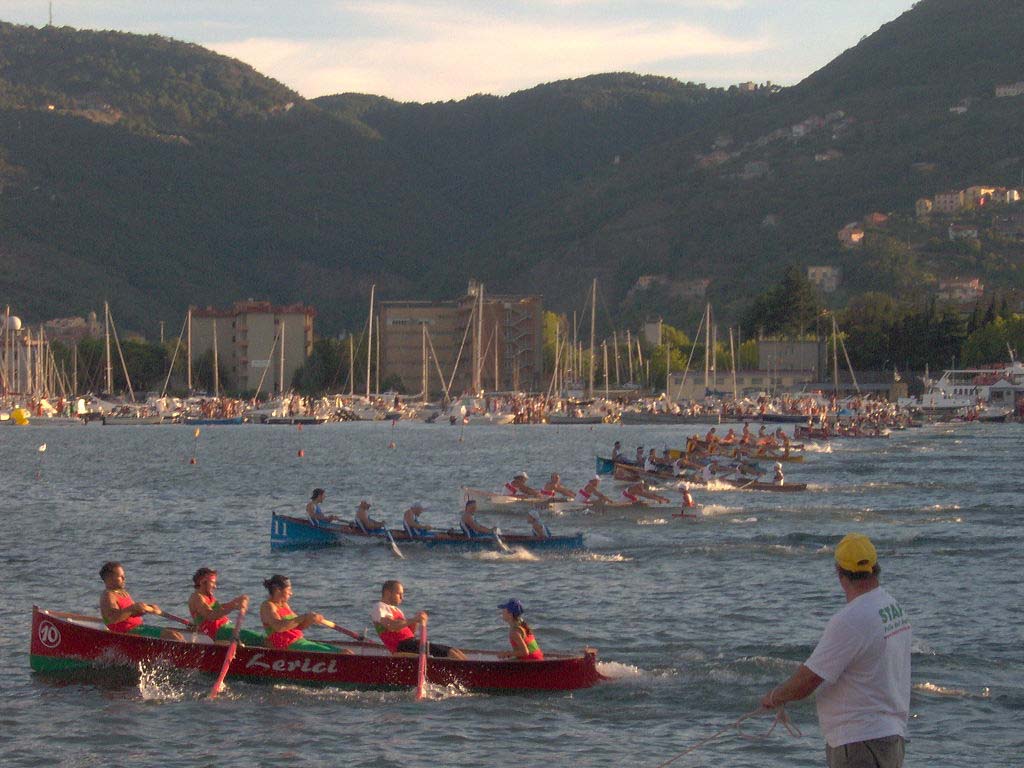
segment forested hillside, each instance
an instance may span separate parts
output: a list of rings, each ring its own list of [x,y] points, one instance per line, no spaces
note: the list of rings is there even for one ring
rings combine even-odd
[[[700,296],[679,300],[678,284],[704,280],[722,319],[737,319],[788,265],[842,266],[843,286],[827,301],[840,305],[867,289],[887,289],[898,301],[917,302],[941,279],[972,269],[994,290],[1024,286],[1024,258],[1009,245],[989,260],[985,240],[974,262],[950,259],[946,250],[925,247],[929,236],[913,228],[914,200],[976,183],[1021,186],[1024,97],[995,99],[994,86],[1024,80],[1024,6],[1012,1],[924,0],[794,88],[718,89],[666,78],[617,73],[547,84],[504,97],[476,96],[458,102],[402,104],[377,95],[343,94],[308,101],[241,63],[168,38],[56,28],[33,29],[0,23],[0,295],[32,320],[90,310],[107,298],[124,325],[153,334],[159,318],[174,324],[188,304],[222,304],[249,297],[314,303],[319,331],[330,334],[361,324],[371,282],[384,298],[452,297],[474,276],[496,292],[538,292],[556,310],[582,309],[590,277],[600,280],[600,324],[622,323],[657,313],[685,328],[700,311]],[[835,237],[839,228],[874,211],[894,214],[872,250],[844,250]],[[634,285],[642,274],[658,277],[645,288]]]

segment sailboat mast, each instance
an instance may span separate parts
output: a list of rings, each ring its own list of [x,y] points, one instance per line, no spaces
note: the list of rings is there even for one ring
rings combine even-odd
[[[219,362],[218,351],[217,328],[217,321],[215,316],[212,321],[213,347],[213,373],[214,397],[219,399]]]
[[[712,383],[713,391],[718,392],[717,369],[716,351],[717,345],[717,325],[712,327],[711,346],[710,355],[712,375]]]
[[[355,373],[354,368],[354,338],[350,332],[349,337],[349,372],[350,392],[350,396],[354,396],[354,377]]]
[[[591,311],[590,338],[590,347],[589,351],[590,357],[588,388],[588,398],[592,398],[594,393],[594,352],[595,340],[596,298],[596,277],[592,282]]]
[[[729,331],[730,353],[732,368],[732,383],[734,402],[738,401],[738,395],[736,371],[736,362],[735,351],[733,341],[733,331],[730,325]]]
[[[833,384],[834,393],[838,398],[838,390],[839,386],[838,377],[838,361],[837,350],[838,346],[837,333],[837,327],[834,313],[832,315],[833,357]]]
[[[375,284],[371,285],[370,306],[368,321],[368,339],[367,360],[366,383],[366,397],[369,398],[371,393],[371,378],[372,356],[373,322],[374,301],[375,293]]]
[[[279,391],[282,395],[286,392],[285,379],[285,321],[282,317],[279,326],[280,343],[279,356]]]
[[[496,320],[495,324],[494,339],[494,390],[495,392],[499,391],[500,387],[499,360],[499,343],[498,341],[500,329],[500,321]]]
[[[105,322],[105,347],[106,369],[106,389],[108,394],[113,394],[112,368],[110,338],[110,319],[109,304],[105,300],[104,304]]]
[[[429,384],[429,371],[427,353],[426,326],[426,322],[421,322],[421,341],[422,363],[422,398],[423,402],[428,402],[429,398],[428,390]]]
[[[616,383],[617,387],[621,385],[620,374],[620,355],[619,346],[617,340],[617,331],[613,330],[613,346],[614,366]]]
[[[609,364],[607,342],[603,340],[602,344],[603,352],[604,376],[605,386],[605,398],[608,399],[610,394],[609,391]]]
[[[190,395],[193,389],[192,364],[192,309],[190,306],[187,313],[187,390]]]
[[[635,383],[634,375],[633,356],[631,332],[628,328],[626,334],[626,342],[628,358],[629,378],[629,383]]]
[[[710,343],[710,303],[706,304],[705,323],[705,346],[704,383],[705,395],[708,391],[709,387],[709,369],[710,361],[709,357]]]
[[[377,329],[376,336],[376,355],[375,378],[375,391],[378,396],[380,395],[381,389],[380,375],[381,371],[380,359],[381,355],[381,343],[380,318],[378,314],[376,325]]]

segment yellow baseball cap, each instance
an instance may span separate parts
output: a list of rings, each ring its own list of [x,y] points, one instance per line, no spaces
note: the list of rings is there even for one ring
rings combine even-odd
[[[843,538],[835,548],[835,560],[841,569],[854,573],[861,572],[870,573],[877,563],[877,554],[874,546],[868,537],[862,534],[850,533]]]

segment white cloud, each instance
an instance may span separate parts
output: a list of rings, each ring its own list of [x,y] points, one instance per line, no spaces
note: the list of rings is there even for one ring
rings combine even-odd
[[[308,96],[350,91],[380,94],[403,100],[429,101],[460,98],[473,93],[503,94],[543,82],[607,71],[653,72],[666,61],[724,59],[768,50],[772,43],[763,37],[731,37],[688,22],[651,22],[638,20],[578,22],[569,20],[535,21],[482,12],[453,11],[450,6],[385,3],[344,3],[345,11],[358,17],[362,27],[382,30],[355,38],[335,37],[328,39],[298,41],[266,37],[209,44],[214,50],[240,59]]]

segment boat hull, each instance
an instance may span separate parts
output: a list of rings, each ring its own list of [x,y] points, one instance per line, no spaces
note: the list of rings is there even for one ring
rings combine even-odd
[[[228,647],[212,643],[205,635],[187,635],[184,642],[110,632],[96,619],[33,608],[30,663],[34,672],[78,675],[93,670],[137,668],[139,664],[155,664],[218,675]],[[228,678],[367,688],[400,689],[416,687],[418,660],[417,655],[392,655],[377,642],[337,643],[352,653],[308,652],[239,645],[228,669]],[[498,660],[493,652],[469,651],[467,661],[431,658],[427,666],[426,682],[436,685],[452,685],[471,690],[514,691],[540,690],[561,691],[591,687],[604,678],[596,669],[596,650],[586,649],[579,655],[552,654],[541,661]]]
[[[327,527],[314,526],[306,519],[273,513],[271,524],[271,547],[276,550],[285,549],[370,545],[389,545],[387,537],[380,534],[367,534],[346,525]],[[429,549],[478,550],[492,550],[501,548],[493,537],[486,536],[469,538],[463,534],[449,531],[437,531],[435,535],[412,537],[404,530],[398,529],[390,531],[396,543],[401,546],[412,545],[423,546]],[[509,547],[533,550],[555,550],[568,551],[585,549],[583,533],[571,535],[538,538],[528,535],[502,534],[502,541]]]

